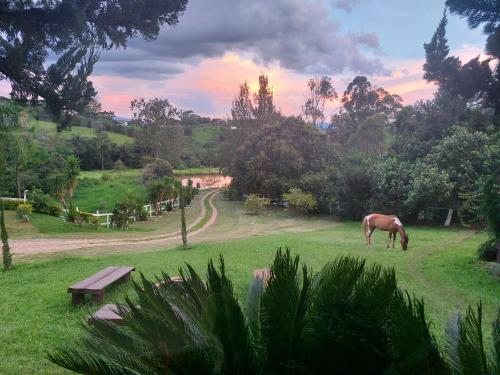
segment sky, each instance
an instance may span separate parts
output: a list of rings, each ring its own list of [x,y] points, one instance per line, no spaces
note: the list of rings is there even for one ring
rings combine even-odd
[[[327,75],[332,77],[337,92],[340,96],[349,82],[357,75],[366,75],[373,84],[401,96],[406,104],[413,104],[417,99],[431,99],[436,88],[422,79],[424,58],[423,43],[430,41],[444,10],[444,0],[197,0],[189,0],[186,11],[176,27],[164,27],[156,41],[146,42],[140,38],[130,41],[127,50],[103,51],[91,77],[104,109],[114,111],[116,115],[131,117],[130,101],[135,98],[165,98],[184,110],[192,110],[197,114],[222,118],[229,117],[231,104],[241,82],[247,81],[252,91],[256,89],[259,74],[267,74],[274,92],[276,105],[285,115],[298,115],[305,100],[306,82],[313,76]],[[485,38],[480,29],[470,30],[463,19],[449,14],[447,36],[452,54],[466,60],[483,53]],[[339,101],[328,104],[327,112],[331,113],[339,107]],[[9,94],[8,85],[2,82],[0,95]]]

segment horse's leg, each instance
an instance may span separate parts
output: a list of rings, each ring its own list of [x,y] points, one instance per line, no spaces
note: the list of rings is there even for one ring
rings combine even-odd
[[[393,232],[389,231],[388,240],[387,248],[391,247],[390,246],[391,239],[392,235],[392,233]]]
[[[364,219],[363,222],[363,232],[365,239],[366,245],[369,245],[368,240],[369,228],[366,219]]]
[[[393,232],[393,239],[392,248],[396,247],[395,246],[395,241],[397,233],[398,232]]]
[[[371,236],[374,230],[374,228],[372,229],[373,228],[368,228],[367,236],[368,240],[368,245],[371,245]]]

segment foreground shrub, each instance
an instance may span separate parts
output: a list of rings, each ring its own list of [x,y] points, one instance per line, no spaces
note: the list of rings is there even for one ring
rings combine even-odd
[[[31,204],[19,204],[17,207],[16,211],[16,215],[18,219],[26,222],[30,221],[30,217],[33,211],[33,208]]]
[[[266,284],[259,277],[250,284],[246,308],[243,309],[227,276],[222,257],[218,267],[209,261],[206,283],[190,265],[180,272],[182,281],[174,283],[166,273],[156,280],[148,280],[141,274],[141,283],[133,283],[137,299],[126,298],[125,305],[118,305],[117,310],[124,318],[124,326],[100,320],[85,328],[84,337],[75,344],[61,348],[49,355],[50,360],[67,369],[86,374],[338,374],[492,374],[499,360],[485,355],[484,343],[478,327],[482,315],[468,312],[466,318],[457,320],[456,335],[448,334],[447,351],[441,351],[430,331],[422,301],[411,297],[397,286],[394,270],[375,265],[369,266],[362,260],[349,257],[339,257],[314,276],[306,266],[299,267],[299,258],[278,250],[270,269],[270,276]],[[498,342],[500,335],[500,324],[496,321],[493,337]],[[456,356],[452,362],[453,348],[457,348]],[[448,352],[448,359],[442,355]]]
[[[34,212],[35,212],[52,216],[61,216],[62,212],[62,209],[50,195],[44,193],[39,189],[33,189],[31,193],[31,199]]]
[[[269,205],[270,205],[270,200],[266,198],[260,197],[254,194],[251,194],[246,197],[244,204],[244,208],[246,212],[246,213],[255,214],[260,214],[265,207]]]
[[[292,188],[287,193],[283,194],[283,200],[287,201],[291,207],[296,209],[305,213],[310,212],[316,209],[317,205],[316,200],[312,194],[304,192],[300,189],[296,188]]]

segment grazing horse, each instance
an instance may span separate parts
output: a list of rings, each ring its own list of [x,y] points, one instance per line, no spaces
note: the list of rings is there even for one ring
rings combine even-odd
[[[401,239],[401,245],[403,250],[407,250],[407,247],[409,240],[408,236],[401,222],[397,216],[393,215],[384,215],[375,213],[367,216],[363,219],[363,224],[365,237],[367,242],[367,246],[371,244],[371,235],[376,227],[377,228],[383,231],[389,231],[389,242],[387,245],[388,249],[389,247],[392,236],[392,245],[393,249],[397,233],[399,232]]]

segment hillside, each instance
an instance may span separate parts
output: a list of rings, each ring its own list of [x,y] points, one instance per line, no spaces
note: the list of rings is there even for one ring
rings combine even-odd
[[[78,136],[86,138],[92,138],[96,137],[96,130],[92,128],[83,127],[77,126],[73,126],[69,129],[58,132],[56,123],[48,121],[44,121],[32,119],[29,123],[29,126],[34,128],[36,133],[37,132],[52,136],[58,135],[64,139],[68,139],[73,137]],[[133,138],[128,136],[112,132],[106,131],[105,132],[109,137],[112,142],[118,145],[128,144],[133,143]]]

